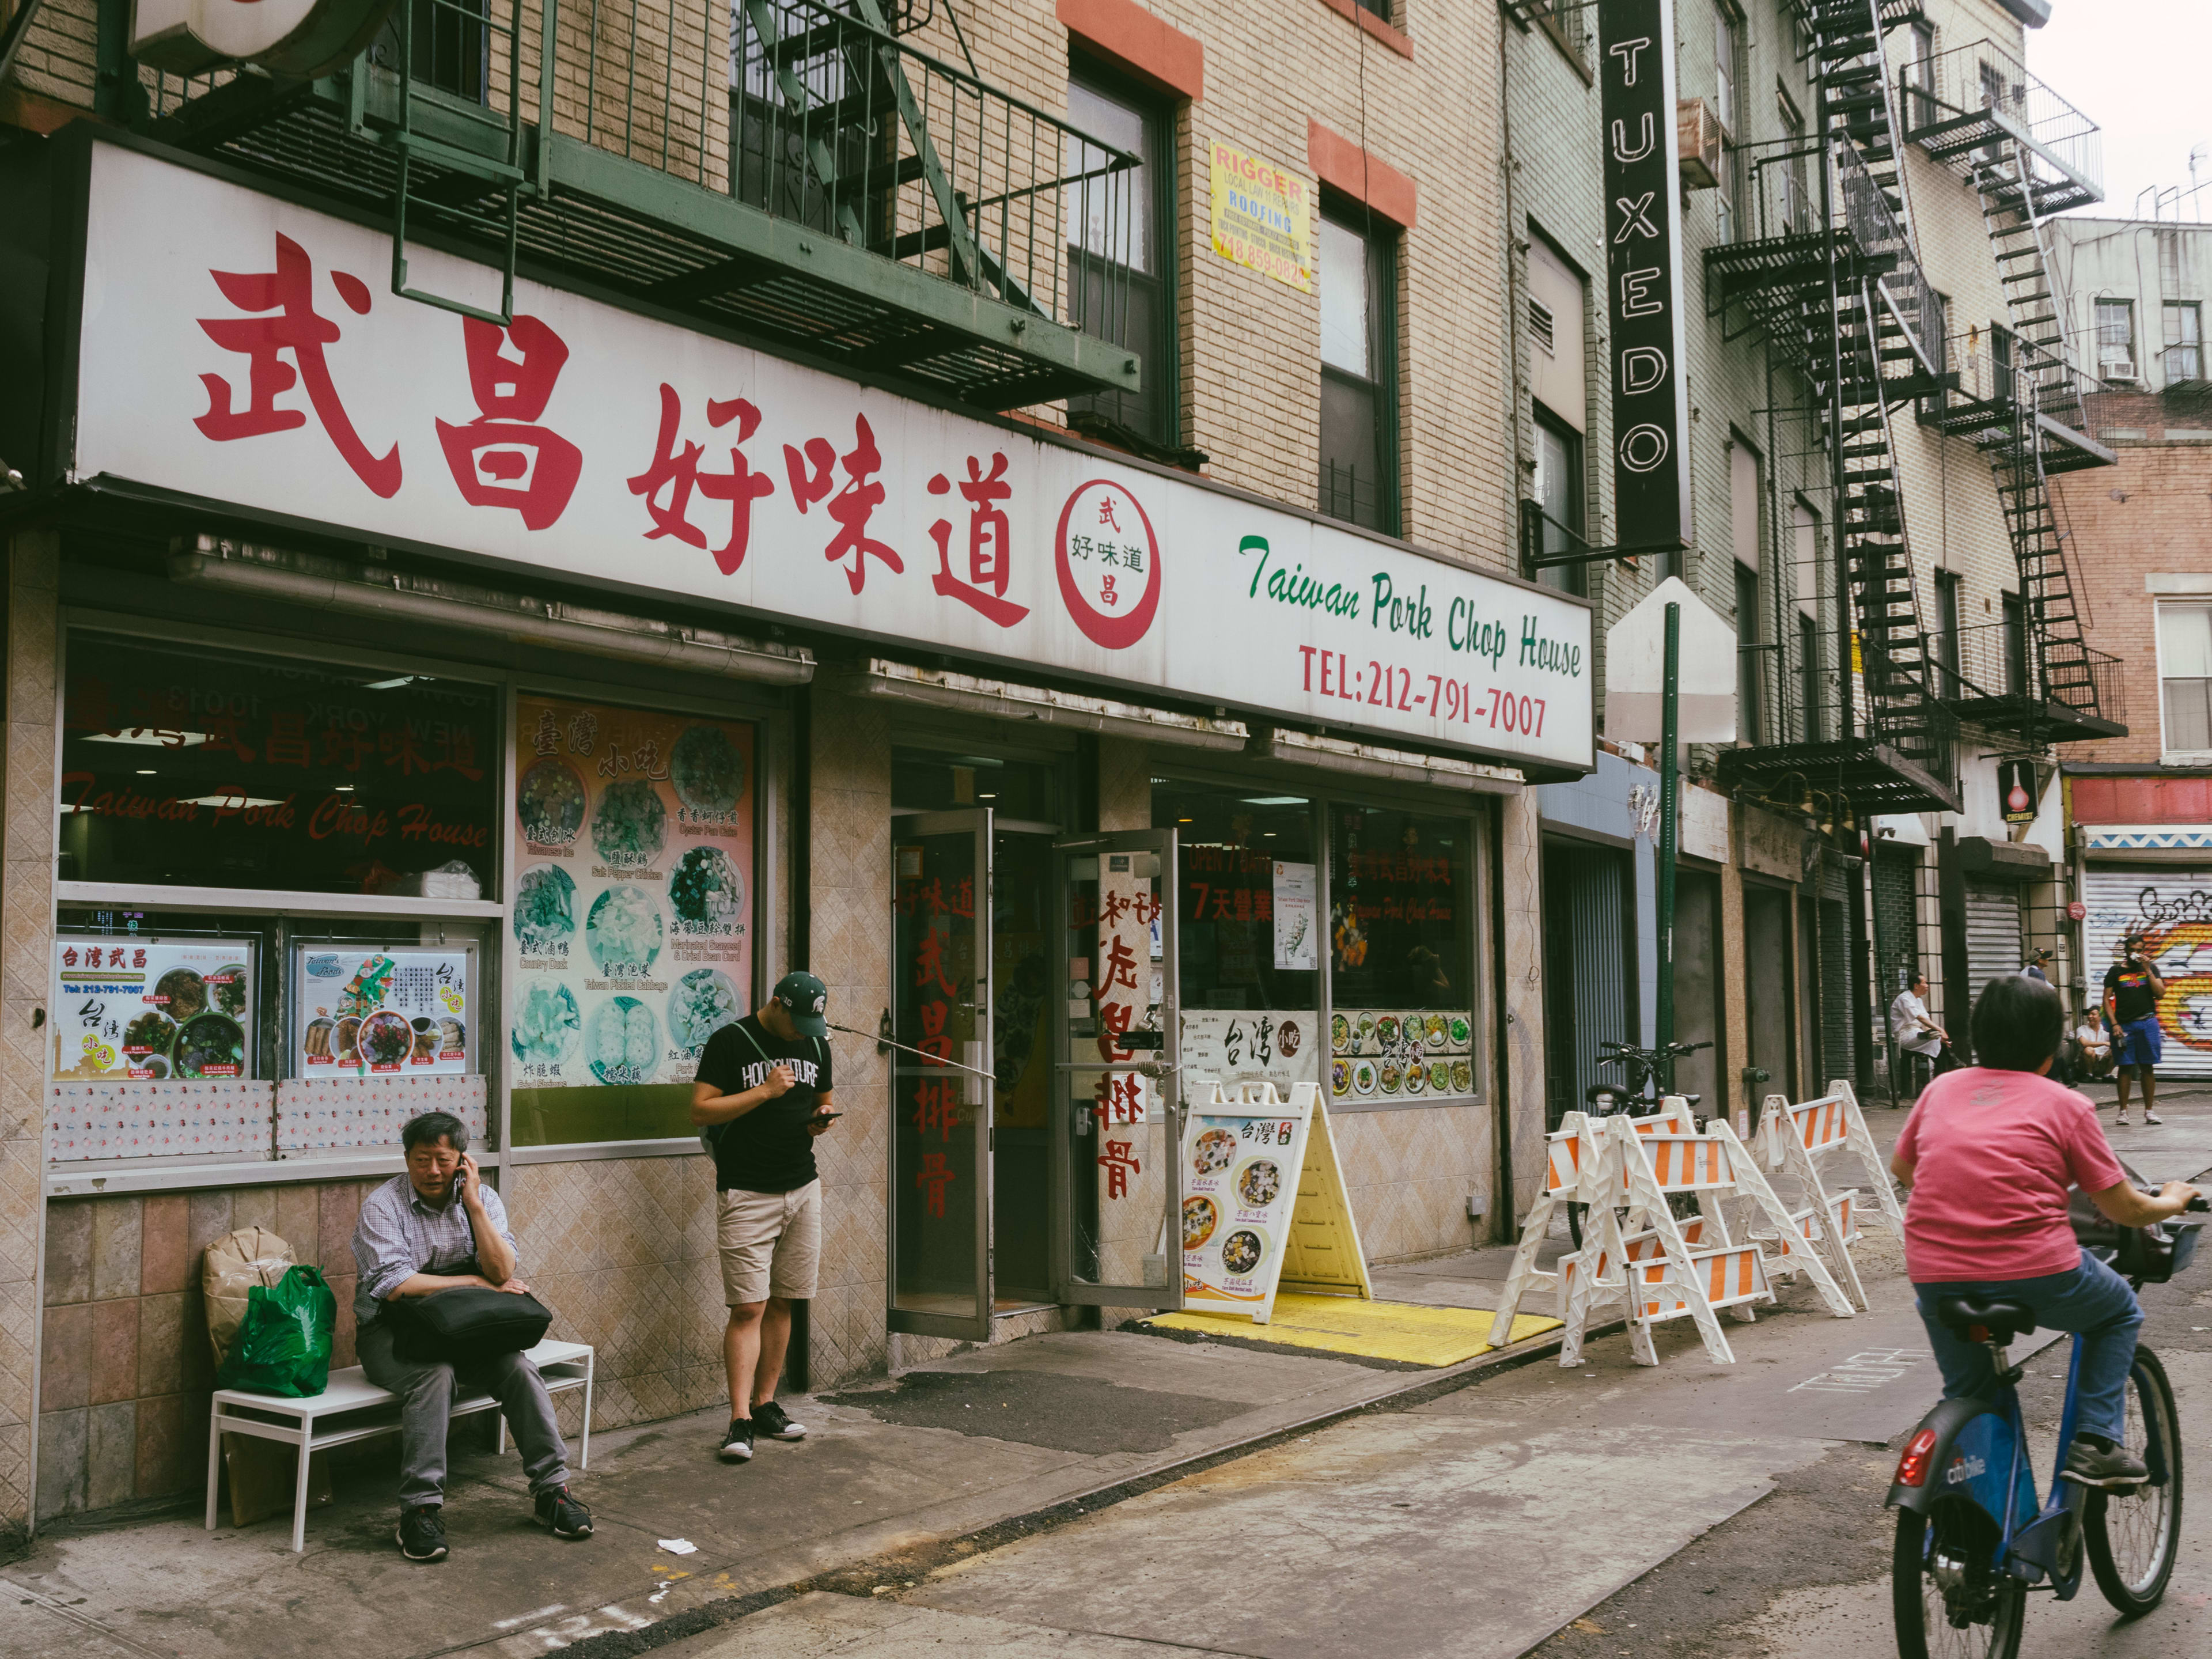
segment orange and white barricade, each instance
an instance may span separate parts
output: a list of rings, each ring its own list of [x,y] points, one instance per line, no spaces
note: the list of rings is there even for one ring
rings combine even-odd
[[[1512,1323],[1526,1295],[1542,1285],[1564,1292],[1561,1273],[1540,1269],[1537,1257],[1561,1204],[1591,1201],[1586,1191],[1618,1183],[1601,1180],[1603,1142],[1592,1132],[1602,1121],[1575,1110],[1564,1114],[1560,1128],[1547,1137],[1544,1184],[1522,1224],[1520,1241],[1488,1339],[1491,1346],[1502,1346],[1510,1341]]]
[[[1870,1212],[1903,1239],[1903,1214],[1889,1176],[1848,1081],[1834,1080],[1823,1097],[1795,1105],[1779,1094],[1765,1098],[1759,1133],[1770,1170],[1788,1170],[1798,1190],[1799,1205],[1792,1221],[1817,1245],[1838,1279],[1846,1283],[1861,1307],[1869,1305],[1848,1247],[1859,1238],[1862,1213]],[[1824,1158],[1847,1179],[1856,1176],[1857,1186],[1832,1185],[1821,1169]]]

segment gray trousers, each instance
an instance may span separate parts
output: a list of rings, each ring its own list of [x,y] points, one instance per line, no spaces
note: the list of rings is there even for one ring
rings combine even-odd
[[[447,1363],[422,1364],[399,1358],[393,1351],[393,1335],[380,1319],[358,1331],[357,1354],[368,1381],[401,1397],[402,1460],[399,1499],[402,1507],[442,1504],[449,1423],[456,1390],[456,1368]],[[537,1369],[519,1352],[465,1370],[465,1381],[484,1388],[498,1400],[524,1463],[532,1495],[568,1484],[565,1445],[549,1394]]]

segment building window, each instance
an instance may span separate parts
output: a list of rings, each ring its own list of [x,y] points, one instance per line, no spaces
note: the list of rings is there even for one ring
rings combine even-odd
[[[1936,626],[1933,643],[1937,676],[1936,694],[1939,698],[1955,699],[1962,696],[1960,675],[1960,596],[1961,579],[1957,573],[1941,569],[1935,574]]]
[[[2029,654],[2026,610],[2020,596],[2007,593],[2000,596],[2002,621],[2004,661],[2004,695],[2018,699],[2029,695]]]
[[[2136,373],[2134,308],[2132,301],[2099,298],[2095,302],[2094,313],[2100,375],[2107,378],[2132,378]]]
[[[1121,428],[1162,446],[1176,441],[1176,381],[1174,286],[1171,270],[1173,167],[1163,164],[1173,153],[1172,112],[1162,101],[1145,99],[1079,62],[1072,70],[1068,91],[1070,124],[1079,131],[1141,158],[1136,169],[1103,174],[1104,156],[1072,133],[1066,139],[1068,175],[1093,174],[1068,191],[1066,231],[1072,318],[1084,331],[1133,351],[1141,357],[1143,387],[1138,392],[1105,392],[1068,399],[1070,423],[1080,429],[1087,418]]]
[[[1585,535],[1583,436],[1539,404],[1534,407],[1535,498],[1547,520],[1540,548],[1545,554],[1570,551]],[[1587,566],[1560,566],[1542,569],[1539,578],[1546,584],[1580,596],[1588,596]]]
[[[411,44],[410,78],[417,88],[427,87],[479,105],[489,103],[489,47],[486,0],[405,0]],[[396,7],[370,47],[370,62],[396,73],[400,67],[402,19]]]
[[[1715,94],[1714,112],[1723,131],[1721,149],[1721,177],[1716,196],[1718,216],[1718,240],[1727,243],[1737,240],[1740,222],[1737,145],[1740,25],[1735,14],[1725,7],[1716,6],[1714,27]]]
[[[1739,743],[1752,744],[1762,742],[1765,726],[1763,691],[1764,653],[1758,648],[1761,642],[1758,572],[1740,562],[1735,563],[1735,608],[1739,677]]]
[[[1324,205],[1321,223],[1317,279],[1321,302],[1322,404],[1319,508],[1328,516],[1394,534],[1397,529],[1394,236],[1388,227]]]
[[[1801,732],[1805,741],[1824,741],[1829,737],[1820,607],[1823,593],[1827,591],[1826,554],[1820,514],[1800,495],[1790,503],[1798,635],[1798,686],[1801,702]]]
[[[2164,380],[2168,384],[2203,380],[2200,302],[2194,301],[2166,301],[2163,307]]]
[[[1907,107],[1908,129],[1915,131],[1935,121],[1937,113],[1933,99],[1935,89],[1935,31],[1932,25],[1923,21],[1911,23],[1905,52],[1905,82],[1911,94]]]
[[[1386,23],[1393,22],[1393,0],[1354,0],[1354,3],[1362,10]]]
[[[2167,753],[2197,755],[2212,752],[2212,605],[2160,605],[2157,613],[2157,638],[2163,720],[2163,748]]]

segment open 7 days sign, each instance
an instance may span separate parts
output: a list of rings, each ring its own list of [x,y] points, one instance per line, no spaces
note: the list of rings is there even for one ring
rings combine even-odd
[[[1032,665],[1116,687],[1562,767],[1588,769],[1592,748],[1591,614],[1583,605],[1236,497],[918,404],[553,289],[520,283],[508,329],[398,300],[371,285],[389,262],[389,235],[294,207],[103,142],[92,153],[73,477],[106,476],[332,528],[351,538],[455,550],[518,570],[685,597],[902,647]],[[468,293],[487,272],[422,250],[440,292]]]

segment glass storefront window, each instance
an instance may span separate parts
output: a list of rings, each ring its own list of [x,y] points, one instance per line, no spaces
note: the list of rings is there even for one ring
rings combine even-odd
[[[1407,1098],[1473,1093],[1473,978],[1471,970],[1469,821],[1389,808],[1336,805],[1330,809],[1329,836],[1332,1097]]]
[[[892,761],[892,800],[896,811],[935,811],[974,807],[991,807],[999,817],[1034,823],[1063,823],[1060,767],[1050,763],[901,746],[894,749]]]
[[[488,687],[417,675],[337,669],[242,653],[169,648],[143,639],[71,631],[64,707],[57,872],[61,880],[338,893],[424,893],[424,872],[459,862],[481,896],[495,890],[496,697]]]
[[[516,822],[511,829],[515,878],[508,943],[513,1140],[520,1146],[688,1135],[690,1085],[708,1036],[754,1006],[756,729],[751,724],[525,695],[518,700]]]
[[[1152,786],[1153,827],[1177,830],[1183,1067],[1190,1075],[1274,1082],[1280,1088],[1319,1079],[1320,933],[1313,841],[1313,805],[1308,799],[1262,786],[1240,790],[1155,779]]]

